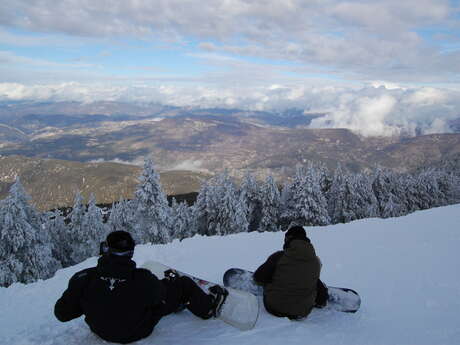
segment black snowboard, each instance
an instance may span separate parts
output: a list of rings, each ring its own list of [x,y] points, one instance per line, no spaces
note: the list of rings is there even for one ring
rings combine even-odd
[[[360,309],[361,299],[357,292],[348,288],[336,287],[328,286],[328,294],[329,294],[327,306],[339,311],[344,312],[354,313]],[[263,295],[263,287],[256,284],[253,279],[253,272],[238,268],[231,268],[225,272],[223,278],[224,286],[253,293],[255,295],[259,296]]]

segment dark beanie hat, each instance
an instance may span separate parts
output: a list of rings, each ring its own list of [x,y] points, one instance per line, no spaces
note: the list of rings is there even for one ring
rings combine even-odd
[[[299,226],[293,226],[286,232],[285,237],[290,237],[298,239],[307,239],[306,233],[303,227]]]
[[[124,252],[133,251],[135,246],[135,242],[129,233],[125,231],[114,231],[108,235],[106,241],[108,246],[112,252]]]
[[[286,232],[284,242],[283,249],[287,249],[292,241],[295,240],[301,240],[310,243],[310,241],[306,235],[306,233],[303,227],[299,226],[293,226]]]

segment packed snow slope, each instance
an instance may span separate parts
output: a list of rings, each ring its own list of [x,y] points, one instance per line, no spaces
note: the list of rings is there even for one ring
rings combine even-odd
[[[166,317],[160,321],[152,335],[137,344],[218,344],[222,345],[297,344],[365,345],[390,344],[459,344],[460,330],[460,204],[416,213],[404,217],[389,219],[367,219],[343,225],[309,228],[307,232],[323,262],[322,279],[330,285],[350,287],[356,289],[362,297],[362,309],[356,314],[341,313],[330,310],[314,310],[307,319],[299,322],[271,316],[262,307],[259,321],[253,330],[242,332],[218,320],[205,321],[197,318],[187,311]],[[68,279],[77,271],[95,264],[98,258],[92,258],[76,266],[61,270],[51,279],[28,285],[16,284],[0,290],[0,344],[105,344],[91,333],[82,318],[61,324],[53,316],[54,304],[66,287]],[[224,237],[197,237],[165,245],[143,245],[136,248],[135,260],[140,265],[149,260],[157,260],[207,279],[220,282],[224,271],[233,266],[254,270],[273,252],[281,248],[284,233],[246,233]]]

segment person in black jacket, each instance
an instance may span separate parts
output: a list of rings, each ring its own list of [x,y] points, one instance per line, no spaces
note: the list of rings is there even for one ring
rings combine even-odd
[[[276,316],[283,317],[287,317],[291,319],[301,319],[306,317],[311,311],[313,307],[322,307],[326,305],[328,296],[327,287],[321,282],[320,277],[321,263],[319,259],[316,255],[315,251],[303,228],[298,225],[289,229],[285,235],[283,250],[274,253],[254,272],[254,280],[264,287],[264,304],[267,311]]]
[[[225,299],[227,292],[218,286],[210,289],[213,293],[207,294],[189,278],[170,274],[167,278],[160,280],[148,270],[136,268],[136,263],[132,260],[135,244],[129,233],[122,231],[116,231],[109,234],[106,241],[101,246],[103,254],[98,261],[97,267],[86,269],[77,273],[70,279],[68,287],[56,303],[54,311],[56,318],[61,321],[65,322],[85,315],[85,321],[93,332],[106,341],[121,343],[129,343],[149,336],[160,319],[164,316],[182,309],[185,305],[193,314],[203,319],[212,318]]]

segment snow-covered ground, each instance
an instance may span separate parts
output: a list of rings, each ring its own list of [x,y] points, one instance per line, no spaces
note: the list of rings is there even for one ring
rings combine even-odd
[[[253,330],[242,332],[218,320],[202,321],[187,311],[166,317],[160,321],[152,335],[137,344],[217,344],[221,345],[298,344],[364,345],[391,344],[437,344],[460,344],[460,204],[415,213],[405,217],[389,219],[367,219],[343,225],[309,228],[307,232],[323,262],[322,279],[330,285],[344,286],[356,289],[362,297],[362,309],[354,315],[327,310],[314,310],[308,318],[300,322],[273,317],[262,308],[257,325]],[[100,344],[105,342],[92,335],[82,318],[61,324],[53,316],[54,303],[66,287],[68,279],[77,271],[95,264],[97,258],[91,258],[79,265],[59,271],[53,278],[28,285],[17,284],[0,290],[0,344]],[[157,260],[207,279],[220,282],[224,271],[233,266],[255,270],[267,256],[281,247],[284,233],[248,233],[222,237],[198,237],[161,246],[142,245],[136,248],[135,259],[139,265],[149,260]]]

